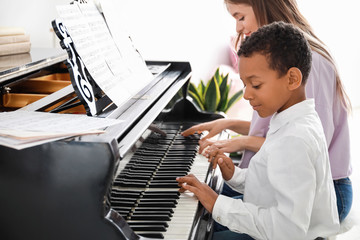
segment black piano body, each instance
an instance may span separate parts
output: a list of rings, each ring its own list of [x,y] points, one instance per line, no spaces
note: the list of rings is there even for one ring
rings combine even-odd
[[[135,239],[143,238],[135,233],[118,213],[111,208],[110,197],[114,179],[120,162],[129,153],[135,151],[134,147],[142,141],[143,135],[151,124],[173,123],[190,125],[220,118],[224,115],[200,112],[186,96],[187,86],[191,76],[191,68],[188,62],[147,62],[149,68],[162,68],[162,72],[154,74],[154,79],[151,84],[140,91],[137,98],[132,98],[119,108],[111,106],[97,116],[123,119],[123,124],[109,127],[105,134],[76,137],[44,144],[21,150],[0,146],[0,238],[9,240],[28,239],[46,240],[67,239]],[[64,72],[63,66],[67,56],[66,52],[51,53],[43,49],[34,49],[31,54],[44,53],[42,59],[16,66],[0,73],[1,101],[1,111],[15,110],[14,106],[4,106],[5,94],[11,94],[12,89],[27,89],[20,86],[33,78],[56,71]],[[74,105],[77,109],[73,112],[86,114],[79,101],[65,100],[74,98],[74,88],[69,85],[25,106],[20,110],[37,111],[72,112]],[[193,224],[192,232],[187,239],[209,239],[208,223],[201,222],[201,218],[211,221],[211,217],[202,208]],[[181,90],[183,96],[175,101],[173,97]],[[196,230],[201,225],[206,229]]]

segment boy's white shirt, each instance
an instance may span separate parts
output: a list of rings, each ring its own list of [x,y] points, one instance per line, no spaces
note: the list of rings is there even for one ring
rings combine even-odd
[[[270,128],[267,134],[266,140],[257,154],[252,158],[248,169],[235,168],[234,176],[226,183],[237,191],[244,191],[244,201],[220,195],[215,203],[212,215],[216,221],[234,231],[248,234],[256,239],[269,239],[273,240],[290,239],[314,239],[318,237],[325,237],[335,234],[339,229],[339,224],[335,193],[330,169],[327,145],[320,120],[315,110],[314,99],[307,99],[279,113],[274,114],[270,122]]]

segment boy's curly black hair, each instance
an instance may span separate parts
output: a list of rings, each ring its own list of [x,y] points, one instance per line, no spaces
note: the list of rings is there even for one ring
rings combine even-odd
[[[286,23],[279,21],[281,22],[275,22],[261,27],[249,37],[245,39],[242,43],[238,52],[238,56],[250,57],[253,53],[259,53],[266,56],[270,68],[278,72],[282,77],[292,67],[297,67],[301,72],[303,77],[302,81],[304,85],[310,73],[312,56],[310,47],[302,32],[296,27],[291,24]]]

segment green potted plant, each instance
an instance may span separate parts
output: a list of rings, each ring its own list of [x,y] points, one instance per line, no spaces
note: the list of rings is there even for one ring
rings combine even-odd
[[[220,73],[219,68],[217,68],[216,72],[210,80],[205,84],[201,79],[198,86],[190,82],[188,90],[189,95],[191,96],[195,103],[200,109],[204,111],[215,112],[222,112],[226,113],[234,103],[241,99],[243,95],[243,90],[238,91],[230,97],[229,93],[231,86],[232,81],[228,79],[229,74],[224,75]]]

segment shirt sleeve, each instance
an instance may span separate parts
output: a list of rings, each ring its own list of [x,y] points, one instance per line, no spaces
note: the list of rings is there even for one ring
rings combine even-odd
[[[304,141],[298,138],[290,137],[276,142],[276,147],[265,153],[267,156],[267,172],[270,184],[274,192],[275,203],[270,207],[264,206],[258,206],[238,199],[234,199],[220,195],[215,203],[213,210],[213,216],[214,220],[236,232],[246,233],[257,239],[275,239],[279,240],[284,239],[305,239],[309,226],[313,203],[316,190],[316,177],[313,162],[314,154]]]
[[[232,178],[228,181],[225,182],[229,185],[227,186],[231,187],[234,190],[238,192],[243,193],[245,185],[246,173],[247,173],[247,169],[248,168],[244,169],[237,167],[235,167],[235,170]]]

